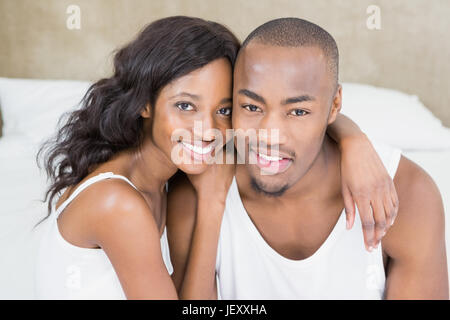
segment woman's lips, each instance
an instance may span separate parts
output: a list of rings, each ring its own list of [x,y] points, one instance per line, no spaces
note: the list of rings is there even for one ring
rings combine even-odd
[[[283,172],[287,170],[287,168],[292,164],[292,159],[289,158],[285,158],[277,156],[269,156],[263,153],[257,153],[259,152],[252,151],[256,159],[256,165],[266,174],[278,174]]]
[[[195,143],[193,144],[186,142],[182,141],[180,142],[183,148],[191,157],[191,159],[202,162],[208,160],[211,156],[212,158],[212,154],[215,149],[215,144],[212,142],[206,145],[205,146],[203,142],[199,143]]]

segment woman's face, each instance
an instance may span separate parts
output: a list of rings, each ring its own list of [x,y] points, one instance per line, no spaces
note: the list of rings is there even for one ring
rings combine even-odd
[[[213,61],[205,66],[173,81],[161,90],[154,107],[152,126],[152,135],[154,144],[181,170],[189,174],[198,174],[206,170],[208,163],[215,155],[215,151],[219,150],[226,142],[226,129],[231,129],[232,91],[232,67],[227,59],[223,58]]]

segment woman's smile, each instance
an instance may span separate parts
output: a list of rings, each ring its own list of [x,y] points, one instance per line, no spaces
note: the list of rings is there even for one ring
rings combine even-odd
[[[206,161],[212,157],[213,157],[214,152],[217,145],[217,143],[213,141],[211,142],[207,142],[198,140],[193,143],[194,144],[184,141],[179,142],[182,146],[184,151],[186,151],[190,156],[192,160],[199,161]]]

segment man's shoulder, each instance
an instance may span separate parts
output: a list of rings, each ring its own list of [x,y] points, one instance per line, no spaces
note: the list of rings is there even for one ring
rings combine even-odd
[[[401,156],[399,161],[398,168],[394,177],[394,181],[400,201],[400,197],[404,200],[403,207],[406,208],[410,208],[412,203],[422,203],[428,205],[436,204],[436,202],[442,202],[439,190],[436,184],[427,172],[417,164],[404,156]]]
[[[407,252],[406,248],[417,249],[424,243],[423,239],[439,233],[443,232],[444,220],[444,212],[442,200],[439,190],[431,177],[418,165],[404,156],[401,156],[394,178],[394,183],[398,195],[399,203],[399,207],[398,214],[393,226],[389,230],[383,240],[383,246],[388,253],[394,254],[401,252]]]

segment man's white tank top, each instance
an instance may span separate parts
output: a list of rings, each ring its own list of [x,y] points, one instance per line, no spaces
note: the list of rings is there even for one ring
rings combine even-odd
[[[326,240],[312,256],[302,260],[291,260],[279,254],[266,242],[248,215],[241,200],[235,179],[234,178],[226,199],[226,205],[220,233],[216,265],[219,298],[226,299],[382,299],[385,286],[385,274],[381,244],[370,253],[365,249],[362,228],[358,211],[352,230],[347,230],[344,210],[334,228]],[[384,145],[373,143],[374,146],[389,174],[393,178],[397,169],[401,154],[399,150]]]
[[[136,188],[126,177],[107,172],[93,177],[87,180],[78,187],[67,200],[62,203],[58,209],[49,216],[49,225],[42,237],[37,256],[36,275],[36,295],[38,299],[126,299],[119,280],[111,263],[105,252],[101,249],[77,247],[63,238],[58,228],[57,221],[58,216],[77,195],[90,185],[98,181],[112,178],[124,180]],[[161,250],[166,267],[169,273],[173,271],[170,259],[166,231],[165,229],[161,239]]]

